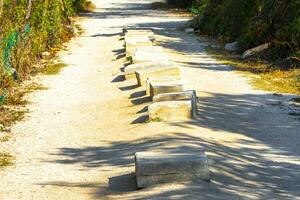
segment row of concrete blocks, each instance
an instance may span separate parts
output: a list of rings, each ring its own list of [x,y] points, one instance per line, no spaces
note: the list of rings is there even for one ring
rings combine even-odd
[[[170,121],[173,120],[180,120],[194,118],[196,114],[197,106],[197,99],[195,91],[184,91],[182,82],[180,82],[181,76],[179,67],[169,61],[168,60],[168,55],[164,53],[162,47],[153,46],[153,41],[155,41],[155,36],[151,30],[131,30],[124,33],[125,35],[125,40],[126,54],[127,58],[132,64],[128,66],[124,69],[126,79],[136,78],[138,85],[146,87],[147,94],[155,101],[148,109],[150,120],[155,120],[157,119]]]
[[[164,53],[162,47],[152,46],[155,39],[155,35],[151,29],[124,29],[126,56],[131,63],[124,70],[126,79],[136,78],[138,85],[145,87],[147,95],[151,97],[154,102],[148,107],[149,119],[152,120],[158,119],[165,120],[176,120],[189,119],[195,117],[197,108],[197,96],[194,90],[185,91],[180,81],[181,75],[179,67],[168,61],[168,55]],[[208,161],[204,149],[195,152],[184,152],[170,153],[155,151],[157,152],[139,152],[135,153],[135,168],[137,184],[138,189],[161,183],[177,182],[195,180],[210,180]]]

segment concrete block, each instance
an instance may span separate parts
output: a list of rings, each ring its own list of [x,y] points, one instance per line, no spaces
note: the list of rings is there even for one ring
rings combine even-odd
[[[158,46],[135,46],[135,48],[128,49],[127,54],[126,52],[127,57],[131,57],[131,56],[135,55],[136,52],[139,52],[141,55],[141,53],[146,54],[150,53],[153,54],[163,54],[163,48]]]
[[[132,63],[137,64],[137,63],[153,61],[168,61],[169,57],[168,54],[159,52],[145,51],[140,50],[142,51],[137,50],[132,57]]]
[[[153,97],[160,94],[174,92],[182,92],[183,90],[183,84],[178,81],[165,81],[161,82],[150,82],[150,96]]]
[[[130,32],[146,31],[153,32],[153,29],[152,28],[140,27],[126,27],[128,28],[123,28],[123,32],[124,34]]]
[[[127,48],[131,46],[134,46],[138,44],[146,44],[151,43],[152,45],[152,42],[149,37],[145,36],[142,36],[138,37],[133,37],[125,38],[125,47]]]
[[[127,32],[124,36],[125,41],[127,37],[128,38],[131,38],[145,36],[147,37],[152,41],[156,40],[155,39],[154,33],[152,32],[141,31],[137,32]]]
[[[195,117],[194,115],[195,113],[193,109],[192,100],[183,100],[181,101],[170,101],[156,102],[149,106],[148,109],[149,118],[150,120],[154,120],[158,119],[166,121],[174,121],[191,119]]]
[[[124,72],[126,80],[127,79],[134,78],[136,77],[135,73],[136,71],[150,67],[155,67],[166,64],[166,62],[142,62],[144,63],[132,64],[131,64],[125,67]]]
[[[157,77],[147,78],[145,82],[146,91],[146,95],[150,96],[150,83],[153,82],[166,82],[175,81],[179,79],[175,76],[163,76],[161,77]]]
[[[148,42],[140,42],[132,44],[128,44],[126,47],[126,57],[127,59],[131,59],[131,58],[135,53],[137,48],[142,47],[152,47],[153,45],[154,44],[150,41]]]
[[[166,183],[170,183],[177,182],[199,180],[210,181],[210,175],[208,161],[206,154],[204,149],[200,148],[199,147],[199,151],[177,153],[155,152],[139,152],[135,153],[135,169],[137,184],[137,188],[142,188],[157,184]]]
[[[186,91],[179,92],[165,93],[159,94],[154,96],[153,98],[153,102],[173,101],[184,100],[191,100],[192,102],[193,117],[194,116],[196,116],[197,111],[197,107],[198,99],[195,90],[188,90]]]
[[[196,102],[198,102],[196,92],[195,90],[186,90],[188,91],[177,92],[167,93],[159,94],[153,97],[153,102],[169,101],[180,100],[189,100],[193,99]]]
[[[166,62],[166,64],[162,64],[154,67],[150,67],[136,71],[136,77],[138,85],[143,86],[146,84],[146,80],[149,78],[157,78],[167,76],[172,76],[177,78],[177,80],[179,80],[181,76],[180,69],[176,65],[169,63],[171,62]]]

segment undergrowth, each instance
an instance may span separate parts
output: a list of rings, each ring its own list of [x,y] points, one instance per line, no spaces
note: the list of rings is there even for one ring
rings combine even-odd
[[[6,152],[0,152],[0,168],[8,166],[13,164],[14,158],[12,155]]]
[[[222,50],[208,49],[208,51],[211,55],[222,63],[230,65],[236,70],[241,71],[245,73],[251,77],[251,82],[256,88],[273,92],[284,93],[288,93],[293,94],[300,95],[300,68],[295,68],[283,70],[281,66],[270,64],[266,62],[257,60],[243,60],[232,54]]]

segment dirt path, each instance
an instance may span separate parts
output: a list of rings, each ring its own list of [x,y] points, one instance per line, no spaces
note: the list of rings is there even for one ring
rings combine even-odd
[[[246,78],[230,70],[228,66],[221,65],[205,53],[204,48],[208,43],[180,30],[187,20],[161,11],[147,10],[150,1],[107,0],[105,1],[94,1],[98,9],[82,18],[79,22],[86,31],[82,36],[71,41],[66,52],[61,53],[61,59],[69,65],[60,75],[49,77],[40,77],[41,82],[50,89],[33,93],[28,98],[32,102],[29,106],[30,113],[26,119],[12,128],[16,136],[15,140],[6,144],[16,156],[16,165],[0,172],[0,199],[6,200],[11,199],[41,200],[48,199],[80,200],[97,199],[252,199],[300,199],[300,122],[290,114],[292,108],[286,104],[289,95],[278,96],[252,89]],[[136,87],[134,81],[123,81],[119,75],[124,62],[123,53],[123,41],[119,39],[122,28],[129,25],[155,28],[155,32],[159,37],[158,44],[163,46],[181,66],[184,83],[187,89],[196,89],[200,98],[200,102],[197,119],[180,123],[144,123],[146,107],[149,103],[142,96],[142,89]],[[136,151],[163,149],[171,151],[196,149],[200,146],[205,146],[211,163],[212,183],[192,183],[168,184],[143,190],[135,190],[133,156]]]

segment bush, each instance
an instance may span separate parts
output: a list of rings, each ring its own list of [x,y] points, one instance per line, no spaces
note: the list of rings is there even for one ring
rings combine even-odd
[[[187,8],[191,6],[194,2],[194,0],[167,0],[167,4],[172,7],[179,8]]]
[[[268,42],[272,42],[277,49],[273,54],[282,57],[286,57],[290,55],[295,55],[299,54],[300,46],[300,0],[292,0],[288,1],[284,0],[214,0],[203,1],[205,4],[202,8],[202,12],[194,19],[192,23],[194,27],[203,33],[219,37],[221,36],[225,41],[232,42],[238,39],[241,51]]]
[[[33,63],[39,59],[42,52],[63,42],[65,39],[70,37],[69,27],[70,23],[69,17],[74,15],[80,11],[84,10],[88,4],[90,3],[84,0],[36,0],[32,1],[28,0],[0,0],[3,4],[0,8],[2,12],[0,12],[0,28],[0,79],[1,83],[0,87],[5,88],[11,85],[12,79],[16,78],[16,73],[20,79],[27,77]],[[33,4],[30,6],[29,1]]]

